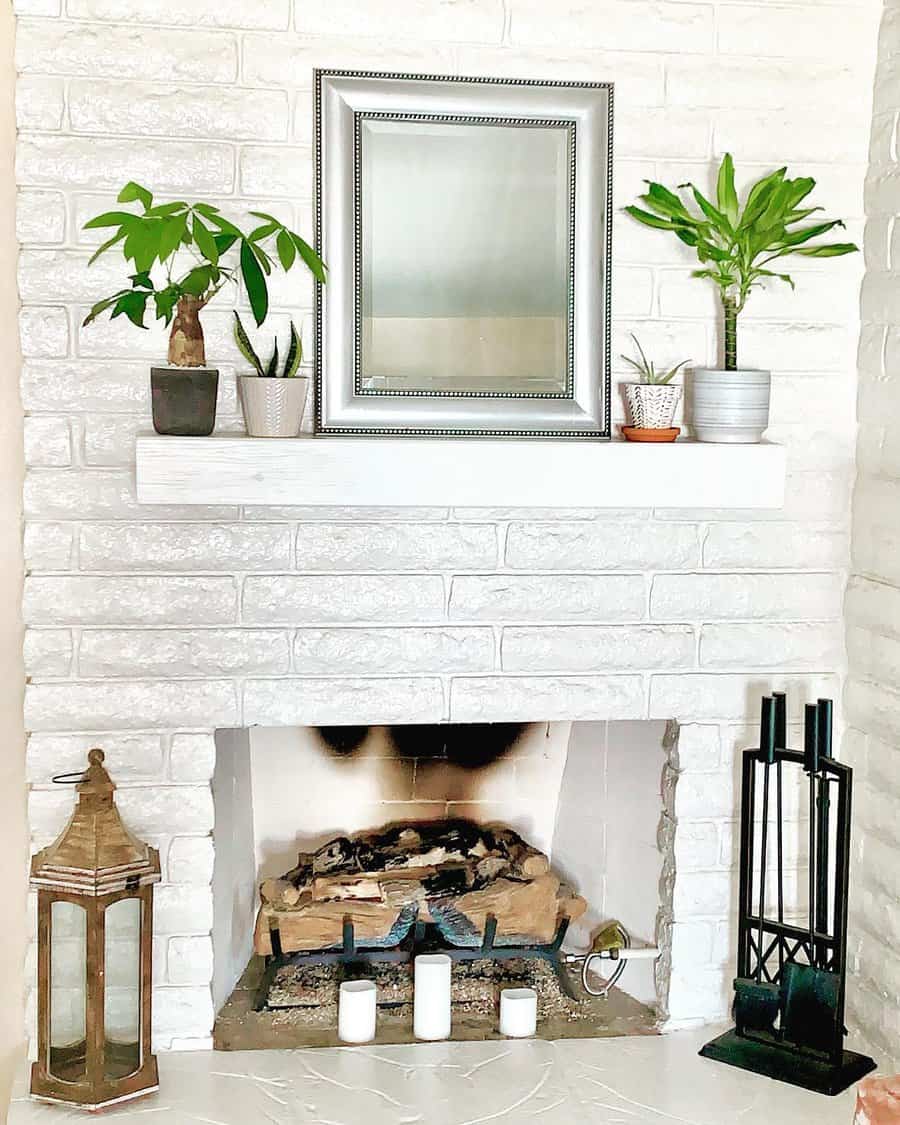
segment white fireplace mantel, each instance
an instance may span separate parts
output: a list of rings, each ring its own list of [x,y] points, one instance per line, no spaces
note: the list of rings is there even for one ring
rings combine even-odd
[[[720,445],[684,441],[671,444],[634,444],[625,442],[386,438],[252,439],[239,434],[192,438],[146,435],[137,438],[136,467],[138,500],[147,504],[271,504],[357,506],[613,507],[774,509],[784,505],[785,450],[776,444]]]

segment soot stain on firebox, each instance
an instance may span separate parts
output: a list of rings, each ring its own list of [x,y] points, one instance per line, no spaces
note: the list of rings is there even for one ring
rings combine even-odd
[[[528,725],[524,723],[474,723],[470,724],[443,724],[397,725],[387,728],[387,735],[398,757],[414,759],[418,761],[437,761],[473,771],[490,766],[505,756],[522,736]],[[330,726],[317,728],[319,736],[333,753],[342,757],[353,757],[365,742],[371,728],[366,726]]]

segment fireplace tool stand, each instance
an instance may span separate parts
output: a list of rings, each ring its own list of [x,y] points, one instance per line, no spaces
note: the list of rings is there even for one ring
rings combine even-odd
[[[700,1055],[830,1096],[839,1093],[875,1068],[872,1058],[844,1049],[852,770],[832,757],[832,701],[824,699],[806,707],[804,753],[786,748],[786,701],[783,692],[763,701],[760,748],[743,752],[737,976],[735,983],[735,1027],[702,1048]],[[809,791],[809,898],[805,925],[786,922],[784,894],[784,781],[796,779],[798,772],[807,774],[802,786]],[[768,808],[768,773],[775,767],[776,917],[770,917],[766,907]],[[760,824],[755,823],[759,773],[763,775],[764,808]],[[759,859],[759,884],[753,874]]]
[[[533,959],[542,960],[551,966],[564,993],[572,1000],[578,1000],[561,958],[561,948],[569,926],[569,917],[560,916],[555,934],[549,943],[496,945],[497,918],[489,914],[486,919],[484,932],[480,945],[466,946],[449,945],[438,936],[437,928],[416,918],[410,920],[406,933],[398,943],[388,948],[368,947],[357,944],[352,919],[348,916],[343,920],[342,946],[324,949],[283,953],[278,928],[270,929],[273,954],[266,958],[264,973],[255,997],[254,1011],[275,1010],[268,1002],[268,996],[277,974],[282,968],[307,965],[336,964],[347,966],[410,962],[419,952],[443,952],[454,961]]]

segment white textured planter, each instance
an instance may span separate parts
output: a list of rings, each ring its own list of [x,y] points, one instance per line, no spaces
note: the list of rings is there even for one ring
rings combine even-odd
[[[239,379],[242,408],[248,434],[253,437],[294,437],[299,433],[308,392],[309,377],[276,378],[242,375]]]
[[[728,371],[719,369],[696,368],[692,378],[692,423],[696,439],[701,442],[753,444],[760,442],[764,431],[768,427],[771,376],[769,371],[749,370]]]
[[[681,387],[673,384],[627,384],[625,388],[626,398],[634,426],[638,428],[653,429],[667,429],[672,427],[676,408],[681,395]]]

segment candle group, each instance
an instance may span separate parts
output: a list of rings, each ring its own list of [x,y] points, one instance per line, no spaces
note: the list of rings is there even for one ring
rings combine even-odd
[[[417,1039],[431,1041],[446,1039],[450,1036],[452,1023],[451,1000],[451,958],[445,954],[423,954],[414,959],[414,1004],[413,1031]],[[338,1037],[343,1042],[357,1044],[370,1042],[375,1038],[377,1006],[376,985],[370,979],[343,982],[340,987],[338,1019]],[[499,1033],[514,1039],[535,1035],[537,1018],[537,993],[532,988],[508,988],[501,991]]]

